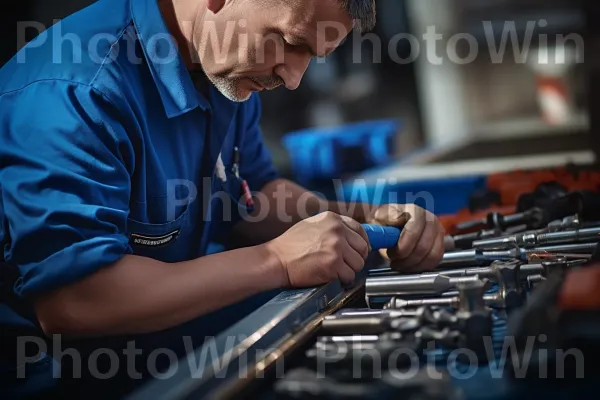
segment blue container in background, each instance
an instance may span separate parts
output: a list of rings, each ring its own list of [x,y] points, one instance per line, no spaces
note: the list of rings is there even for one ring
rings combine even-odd
[[[399,133],[402,127],[401,121],[390,119],[363,122],[333,127],[317,128],[293,132],[284,136],[282,141],[289,154],[295,179],[299,184],[306,185],[314,181],[341,178],[343,174],[360,172],[372,168],[384,165],[391,161],[393,154],[395,136]]]
[[[485,188],[486,182],[486,175],[479,175],[397,182],[384,175],[378,179],[369,174],[369,179],[361,179],[360,176],[344,183],[338,189],[337,195],[341,201],[365,203],[379,205],[393,203],[407,203],[416,204],[438,215],[453,214],[469,205],[469,197],[476,190]]]

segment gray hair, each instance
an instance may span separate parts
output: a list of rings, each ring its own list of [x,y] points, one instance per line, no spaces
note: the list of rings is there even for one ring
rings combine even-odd
[[[349,13],[353,20],[357,21],[359,25],[355,27],[362,31],[369,31],[374,28],[376,21],[376,7],[375,0],[339,0],[345,10]]]

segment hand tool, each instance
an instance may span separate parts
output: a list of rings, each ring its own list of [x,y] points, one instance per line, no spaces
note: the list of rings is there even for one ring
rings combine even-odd
[[[546,279],[543,275],[539,274],[540,275],[531,275],[527,277],[527,287],[530,291],[534,290],[537,285],[542,282],[546,281]]]
[[[396,330],[398,327],[402,327],[402,324],[406,318],[385,318],[374,316],[365,317],[361,316],[347,317],[343,317],[329,316],[322,322],[321,331],[326,334],[341,335],[347,335],[358,334],[362,335],[379,334]]]
[[[484,267],[475,267],[456,269],[443,270],[434,272],[428,272],[419,274],[403,275],[397,274],[398,279],[404,279],[409,280],[419,278],[428,278],[440,275],[449,277],[453,283],[455,278],[478,275],[481,278],[487,278],[495,282],[498,280],[498,268],[499,264],[493,262],[492,265]],[[521,279],[525,280],[528,275],[533,274],[537,274],[544,270],[542,264],[522,264],[520,272],[522,272]],[[524,269],[525,265],[528,268]]]
[[[414,335],[401,340],[387,340],[383,339],[372,343],[367,343],[335,344],[331,343],[317,342],[315,346],[306,351],[305,356],[319,368],[326,366],[338,371],[342,368],[349,367],[355,372],[357,365],[361,367],[363,373],[369,371],[373,374],[373,368],[389,367],[388,362],[392,354],[399,348],[406,350],[411,349],[415,355],[421,352],[420,342],[414,339]],[[409,354],[403,354],[407,357],[395,357],[395,366],[400,367],[408,365],[415,360],[411,359]],[[385,365],[377,365],[382,361]]]
[[[402,288],[406,287],[417,287],[422,284],[427,288],[430,284],[431,280],[439,276],[449,278],[448,286],[456,286],[461,283],[478,281],[481,278],[487,278],[494,282],[500,282],[502,278],[502,273],[501,269],[506,268],[502,263],[494,262],[491,266],[474,268],[451,270],[436,272],[411,275],[401,275],[378,277],[370,277],[366,280],[369,287],[367,290],[367,296],[373,297],[377,290],[385,291],[387,295],[400,296],[402,291],[406,296],[410,292]],[[542,269],[542,264],[531,273],[539,273]],[[417,295],[421,293],[415,293],[411,290],[411,295]],[[447,295],[448,291],[444,291],[441,295]],[[522,278],[525,280],[527,275]]]
[[[504,260],[519,257],[512,253],[503,254],[499,253],[489,252],[481,254],[475,249],[462,252],[453,252],[444,254],[444,258],[439,266],[446,266],[467,263],[474,263],[477,265],[484,265],[488,263],[499,259]],[[368,236],[372,250],[384,249],[394,247],[397,243],[400,237],[401,229],[394,227],[387,227],[376,225],[363,224]],[[542,248],[536,250],[540,251],[572,251],[567,247],[548,249]],[[521,259],[526,259],[526,254],[521,252]],[[589,247],[585,247],[585,251],[589,250]],[[581,249],[584,247],[574,247]]]
[[[550,232],[556,232],[564,230],[579,229],[582,225],[578,214],[567,216],[567,217],[550,222],[544,230],[549,233]]]
[[[373,316],[390,318],[411,317],[417,317],[421,314],[422,310],[421,309],[407,310],[387,310],[367,308],[350,308],[346,309],[344,308],[337,312],[334,316],[342,317],[367,316]],[[330,317],[326,317],[326,319]]]
[[[439,216],[440,222],[448,234],[452,235],[471,232],[478,229],[473,229],[466,231],[461,231],[456,228],[457,225],[465,221],[480,220],[487,217],[490,212],[497,212],[504,215],[512,214],[516,212],[516,208],[513,204],[507,207],[491,207],[485,210],[473,212],[467,208],[459,211],[458,213],[450,215],[443,215]]]
[[[498,204],[510,205],[516,204],[522,195],[528,193],[535,191],[539,186],[548,182],[554,182],[562,187],[562,191],[585,190],[594,190],[598,189],[599,175],[597,171],[574,171],[569,167],[550,170],[522,171],[517,171],[508,173],[492,174],[487,177],[487,184],[485,189],[473,194],[469,202],[472,206],[483,204],[489,204],[489,199]]]
[[[362,228],[363,227],[368,237],[370,246],[372,250],[376,250],[392,248],[396,246],[398,242],[400,237],[401,229],[394,227],[383,226],[371,224],[362,224]]]
[[[437,344],[451,349],[460,348],[461,338],[461,334],[459,331],[448,328],[443,328],[440,330],[430,327],[424,326],[415,333],[415,338],[423,343],[431,342],[433,341]]]
[[[455,315],[456,321],[453,328],[462,333],[459,344],[459,348],[467,348],[475,352],[476,358],[479,363],[484,363],[488,361],[486,349],[486,339],[491,338],[493,325],[491,311],[485,306],[484,297],[486,286],[484,282],[473,282],[463,283],[458,286],[460,303],[459,307]],[[512,263],[501,266],[497,272],[501,276],[501,280],[513,279],[514,270],[520,265]],[[448,316],[445,317],[446,321],[448,321]],[[504,272],[505,269],[510,272]]]
[[[487,251],[480,249],[475,249],[445,253],[441,262],[438,266],[440,274],[449,269],[456,267],[465,266],[472,267],[489,265],[495,261],[509,261],[515,259],[526,262],[536,260],[541,260],[559,257],[564,257],[568,259],[570,263],[578,263],[584,260],[590,259],[592,255],[600,248],[600,243],[585,243],[567,244],[548,246],[526,249],[515,248],[507,250],[491,250]],[[370,277],[391,277],[404,276],[389,267],[383,267],[381,268],[372,269],[368,272]],[[523,268],[526,270],[538,268],[533,266]],[[427,274],[423,277],[429,277],[436,274]]]
[[[569,270],[565,276],[551,276],[533,292],[525,307],[515,312],[508,322],[507,336],[514,339],[513,356],[508,358],[505,370],[510,378],[520,381],[537,382],[545,385],[549,381],[565,380],[582,382],[587,378],[593,381],[598,375],[599,365],[594,356],[600,353],[600,326],[597,321],[600,310],[600,264],[593,263],[583,268]],[[524,374],[515,372],[525,359],[533,362]],[[579,354],[575,357],[556,357],[569,349],[573,349]],[[540,367],[547,372],[540,376]],[[532,356],[543,353],[544,357]]]
[[[600,244],[592,242],[593,243],[587,243],[565,244],[560,245],[544,246],[528,249],[522,249],[521,252],[526,254],[530,257],[533,255],[544,253],[554,253],[548,256],[550,257],[559,256],[563,256],[569,258],[577,258],[577,254],[582,255],[590,255],[594,253]],[[574,253],[570,255],[564,254],[565,252]],[[579,258],[585,258],[584,256]]]
[[[385,306],[388,308],[392,307],[396,309],[402,309],[407,308],[427,306],[450,307],[456,309],[460,308],[460,298],[457,296],[453,297],[428,298],[418,299],[408,299],[394,298]],[[506,308],[503,299],[495,294],[486,294],[483,296],[484,304],[488,307],[502,309]]]
[[[483,251],[479,249],[471,249],[462,251],[445,253],[442,260],[438,266],[439,269],[442,269],[459,266],[479,266],[488,265],[497,260],[510,260],[515,259],[526,260],[526,254],[520,251],[520,249],[500,250]]]
[[[363,367],[359,377],[353,376],[353,369],[351,364],[331,375],[321,376],[316,370],[307,368],[297,368],[290,371],[281,379],[277,379],[274,388],[276,396],[270,396],[281,400],[326,399],[347,399],[374,400],[396,398],[401,398],[405,400],[457,400],[463,397],[451,382],[447,374],[438,372],[435,379],[431,378],[426,370],[416,371],[416,376],[411,375],[411,379],[406,379],[405,375],[397,373],[408,367],[412,367],[412,361],[408,360],[405,365],[396,365],[394,372],[386,371],[380,376],[383,361],[369,369]],[[363,359],[374,365],[373,356],[357,358],[362,364]]]
[[[436,323],[430,309],[425,307],[422,307],[415,310],[405,310],[392,312],[392,310],[372,310],[379,313],[372,315],[333,315],[325,317],[321,326],[321,332],[332,335],[361,334],[379,334],[400,329],[406,329],[411,326],[405,319],[411,319],[416,321],[420,324]]]
[[[443,292],[453,287],[448,277],[440,276],[429,278],[411,280],[408,284],[406,280],[399,279],[395,276],[389,277],[379,277],[367,278],[365,285],[366,297],[381,296],[390,296],[400,293],[404,295],[416,294],[430,294],[435,295]]]
[[[518,261],[513,261],[509,262],[496,262],[498,274],[499,274],[498,285],[498,290],[490,296],[495,296],[495,307],[500,308],[513,309],[522,305],[524,298],[524,294],[520,282],[520,268],[522,263]],[[493,301],[491,297],[487,301]]]
[[[448,237],[452,244],[451,248],[455,250],[460,250],[471,249],[473,242],[487,239],[496,238],[502,235],[502,231],[498,229],[491,229],[487,230],[483,230],[475,232],[460,234]]]
[[[510,309],[517,307],[522,304],[523,296],[519,280],[519,264],[515,262],[502,265],[499,269],[501,275],[498,291],[492,294],[486,294],[482,296],[485,305],[493,308]],[[461,297],[460,287],[463,287],[463,291],[466,290],[464,284],[459,287],[459,296],[417,299],[404,299],[397,297],[392,298],[385,306],[386,309],[401,309],[413,307],[432,306],[448,306],[457,309],[461,307],[461,302],[464,299],[473,299],[467,296],[466,292]],[[472,285],[477,283],[468,283]]]
[[[460,282],[479,280],[478,276],[457,277],[452,279],[441,275],[429,278],[420,278],[407,280],[397,276],[391,277],[368,277],[365,284],[365,295],[367,304],[370,304],[370,299],[374,297],[399,296],[432,295],[440,294],[453,288]]]
[[[466,221],[456,225],[456,229],[459,231],[465,231],[477,229],[498,229],[503,231],[510,227],[518,225],[526,225],[533,229],[542,227],[544,224],[544,215],[543,210],[537,208],[533,208],[526,211],[513,214],[504,215],[497,212],[491,212],[484,218],[478,220]]]
[[[478,240],[472,243],[473,247],[478,249],[514,247],[514,245],[527,248],[542,245],[552,245],[576,243],[587,242],[600,242],[600,227],[595,227],[591,228],[587,228],[547,233],[527,233],[505,237],[506,238],[497,238]]]
[[[570,215],[578,214],[582,221],[596,221],[600,220],[600,194],[596,187],[595,191],[585,190],[572,191],[561,196],[551,195],[545,198],[535,193],[528,196],[523,196],[519,200],[517,207],[517,211],[523,211],[533,207],[538,207],[542,209],[544,214],[543,219],[548,223],[551,221],[564,218]]]
[[[453,381],[447,372],[442,372],[433,378],[427,368],[422,368],[408,379],[402,374],[395,373],[395,371],[389,371],[383,374],[381,381],[389,387],[389,391],[383,391],[377,399],[387,399],[418,400],[464,400],[465,396],[462,390]]]
[[[563,256],[572,259],[580,259],[589,258],[599,245],[596,243],[577,243],[575,244],[567,244],[537,247],[528,249],[514,248],[506,250],[487,250],[475,249],[444,254],[443,260],[437,268],[444,269],[452,266],[463,265],[467,266],[474,265],[488,265],[495,261],[508,261],[514,259],[520,260],[526,262],[538,258],[548,258],[556,256]]]
[[[389,342],[396,343],[396,348],[398,348],[398,343],[409,341],[413,341],[415,344],[424,343],[428,341],[435,341],[445,346],[455,348],[460,338],[460,332],[447,328],[437,329],[433,327],[423,326],[417,323],[411,326],[413,329],[405,334],[398,332],[388,332],[381,335],[358,335],[322,336],[317,339],[316,346],[323,350],[332,351],[336,351],[337,344],[337,351],[344,351],[351,348],[369,349],[373,349],[376,344],[382,342]]]
[[[378,399],[381,395],[379,387],[381,385],[372,382],[372,378],[368,381],[361,381],[357,379],[351,381],[345,380],[341,381],[329,376],[324,377],[319,375],[316,370],[305,368],[296,368],[287,373],[283,379],[279,379],[274,383],[275,398],[283,400],[306,399]]]
[[[492,280],[497,276],[496,267],[492,265],[487,267],[476,267],[460,269],[446,270],[438,272],[424,273],[416,276],[434,276],[439,274],[450,277],[466,276],[473,275],[478,275],[482,278],[488,278]],[[524,264],[520,266],[519,276],[521,280],[525,280],[529,275],[543,273],[545,269],[542,264]],[[581,264],[578,260],[577,264]]]
[[[395,341],[402,340],[404,336],[399,332],[387,332],[380,335],[347,335],[325,336],[320,336],[317,340],[316,345],[326,345],[331,344],[346,345],[362,344],[375,343],[381,340],[386,340]]]

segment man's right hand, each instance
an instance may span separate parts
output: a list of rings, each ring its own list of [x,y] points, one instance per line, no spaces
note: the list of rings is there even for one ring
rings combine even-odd
[[[338,279],[344,284],[348,284],[354,281],[356,273],[362,270],[369,252],[369,246],[367,234],[359,223],[353,219],[330,212],[326,212],[300,222],[279,237],[265,244],[267,248],[279,261],[287,281],[287,286],[300,287],[306,287],[320,285]]]

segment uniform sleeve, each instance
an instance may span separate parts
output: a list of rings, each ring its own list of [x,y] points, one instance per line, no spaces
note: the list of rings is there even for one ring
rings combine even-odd
[[[5,249],[5,261],[17,266],[21,275],[15,286],[16,292],[25,297],[70,284],[85,277],[131,253],[126,233],[130,187],[130,182],[126,159],[130,156],[125,133],[115,109],[103,96],[89,87],[53,81],[35,83],[20,91],[4,94],[0,99],[0,189],[5,221],[4,226],[8,226],[9,242]]]
[[[254,94],[248,102],[245,114],[246,127],[240,151],[240,173],[243,178],[247,180],[249,186],[252,191],[260,191],[263,186],[274,179],[278,178],[278,174],[273,164],[271,154],[263,141],[262,134],[260,127],[261,109],[260,99],[258,94]]]

